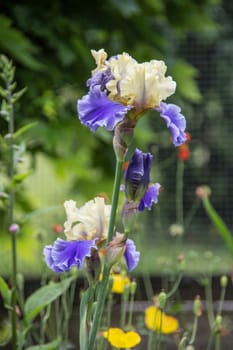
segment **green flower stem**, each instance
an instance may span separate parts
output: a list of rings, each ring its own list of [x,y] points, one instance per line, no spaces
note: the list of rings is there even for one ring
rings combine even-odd
[[[153,350],[154,341],[155,337],[155,331],[153,329],[153,327],[152,327],[149,333],[148,337],[147,350]],[[157,311],[156,313],[156,310],[154,315],[152,324],[154,325],[155,323]]]
[[[217,315],[221,315],[223,307],[224,299],[225,301],[226,286],[221,288],[221,293],[219,303],[217,314]]]
[[[178,277],[171,290],[167,293],[166,297],[167,301],[177,290],[179,286],[183,276],[183,272],[181,272]]]
[[[128,319],[128,326],[130,326],[131,328],[133,319],[134,303],[134,300],[135,294],[133,293],[131,293],[130,298],[129,314]]]
[[[15,191],[12,185],[15,170],[14,167],[14,150],[13,146],[14,122],[14,112],[13,108],[12,97],[10,89],[10,82],[6,82],[7,99],[7,103],[9,108],[8,117],[8,132],[10,136],[10,152],[9,167],[8,174],[10,182],[9,203],[9,213],[8,211],[9,219],[9,228],[14,222],[14,215],[15,195]],[[12,293],[11,308],[12,306],[11,314],[12,336],[12,350],[17,349],[17,325],[16,304],[16,300],[17,278],[17,258],[16,237],[16,233],[12,231],[11,235],[12,267]]]
[[[180,160],[179,159],[177,163],[176,182],[176,219],[179,224],[183,225],[183,184],[184,166],[184,162]]]
[[[191,338],[189,342],[189,345],[193,345],[194,342],[196,337],[198,324],[198,317],[199,316],[195,315],[193,327],[192,332]]]
[[[120,326],[123,330],[124,329],[126,321],[126,311],[129,294],[129,288],[126,286],[124,289],[124,290],[121,296],[121,309]]]
[[[103,273],[103,277],[100,285],[97,297],[97,302],[90,334],[88,350],[93,350],[95,343],[96,336],[100,322],[101,316],[102,318],[103,309],[108,289],[107,287],[111,268],[105,264]],[[122,172],[123,160],[118,160],[117,158],[115,177],[113,191],[112,200],[112,204],[108,232],[107,243],[111,241],[114,234],[114,230],[117,208],[119,195],[120,187]]]
[[[113,190],[112,201],[112,206],[111,210],[110,219],[109,225],[108,232],[107,242],[110,242],[112,240],[114,232],[115,221],[116,217],[118,201],[119,197],[120,186],[121,182],[122,174],[123,160],[117,160],[116,167],[115,177]]]
[[[213,330],[215,319],[213,307],[213,303],[212,288],[212,280],[213,279],[209,278],[207,283],[205,285],[206,302],[207,310],[207,314],[209,322],[209,327],[210,325],[211,330]]]
[[[218,333],[215,338],[215,350],[221,350],[221,335]]]
[[[201,201],[199,200],[201,199],[197,198],[196,199],[193,204],[186,217],[184,224],[185,229],[187,229],[190,225],[192,221],[195,216],[196,213],[200,206]]]
[[[222,219],[215,210],[210,202],[208,197],[204,197],[206,198],[203,198],[203,204],[206,212],[212,222],[215,226],[219,232],[225,243],[229,251],[231,252],[231,253],[233,257],[233,238],[230,231],[229,230]]]
[[[158,334],[156,338],[156,345],[155,350],[160,350],[161,346],[162,330],[163,314],[164,310],[162,307],[161,312],[160,325]]]

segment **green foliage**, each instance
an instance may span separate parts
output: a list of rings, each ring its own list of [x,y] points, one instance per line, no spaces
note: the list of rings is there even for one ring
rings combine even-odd
[[[53,341],[46,344],[37,345],[28,347],[24,350],[54,350],[58,349],[60,344],[61,344],[61,338],[60,338],[53,340]]]
[[[33,56],[38,53],[38,50],[22,32],[16,29],[12,25],[12,20],[2,14],[0,17],[1,26],[0,37],[0,46],[4,52],[8,54],[10,57],[14,57],[18,61],[27,67],[34,70],[38,70],[42,67],[41,63]]]
[[[0,293],[2,297],[4,302],[4,306],[9,309],[11,306],[11,301],[12,293],[10,289],[7,284],[1,276],[0,277]]]
[[[44,286],[39,289],[36,290],[27,300],[25,304],[24,311],[24,315],[25,313],[24,319],[25,325],[26,325],[32,321],[44,308],[50,304],[60,296],[69,288],[71,283],[76,279],[76,276],[72,276],[70,277],[61,281],[57,283],[52,283],[48,285]]]

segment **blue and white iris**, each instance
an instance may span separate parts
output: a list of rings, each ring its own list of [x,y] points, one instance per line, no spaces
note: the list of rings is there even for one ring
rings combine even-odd
[[[152,60],[148,62],[139,63],[126,53],[120,54],[107,59],[107,53],[102,49],[98,51],[91,51],[97,66],[92,72],[92,76],[87,82],[90,91],[78,101],[78,113],[81,123],[89,127],[92,131],[96,131],[98,127],[104,127],[108,130],[113,130],[118,123],[124,120],[133,120],[137,121],[146,110],[157,110],[165,120],[171,132],[173,142],[176,147],[185,141],[185,136],[184,132],[186,125],[185,117],[180,112],[180,108],[173,104],[167,104],[163,101],[175,92],[176,84],[170,76],[165,77],[167,67],[163,61],[159,60]]]

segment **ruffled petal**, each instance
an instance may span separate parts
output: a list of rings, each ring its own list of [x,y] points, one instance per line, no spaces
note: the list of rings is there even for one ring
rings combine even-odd
[[[185,127],[186,129],[186,122],[185,117],[179,112],[181,111],[180,107],[174,104],[167,104],[163,102],[161,102],[160,107],[156,109],[158,110],[156,111],[160,112],[160,116],[166,121],[167,126],[169,129],[171,133],[172,137],[172,141],[175,146],[179,146],[185,142],[186,140]]]
[[[127,113],[133,106],[125,106],[118,102],[114,102],[108,98],[105,91],[102,91],[99,85],[97,85],[90,89],[89,93],[80,100],[78,100],[78,111],[80,122],[88,127],[93,131],[96,131],[100,127],[104,127],[108,130],[113,130],[117,123],[123,120]]]
[[[77,266],[78,269],[81,269],[85,258],[90,256],[91,252],[91,248],[97,249],[95,242],[95,240],[88,240],[66,241],[58,238],[53,245],[49,245],[45,247],[43,252],[45,257],[46,265],[55,272],[65,272],[70,270],[73,266]]]
[[[127,239],[126,242],[126,248],[124,254],[124,255],[129,272],[130,272],[138,265],[140,258],[140,252],[136,251],[136,247],[134,243],[131,239]]]
[[[161,187],[159,183],[154,183],[156,184],[150,184],[145,194],[141,200],[139,204],[138,210],[141,211],[142,211],[146,208],[150,210],[153,202],[156,203],[158,202],[158,198],[160,187]]]

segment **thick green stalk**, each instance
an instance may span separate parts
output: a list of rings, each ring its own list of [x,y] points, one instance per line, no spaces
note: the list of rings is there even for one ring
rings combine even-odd
[[[93,350],[95,343],[96,336],[99,326],[103,311],[105,301],[107,293],[107,287],[111,268],[106,265],[104,266],[103,277],[99,289],[97,297],[97,302],[90,334],[88,350]],[[114,234],[114,230],[117,208],[119,195],[122,171],[123,160],[117,160],[115,176],[113,191],[112,200],[112,205],[109,224],[107,242],[111,241]]]
[[[112,239],[114,232],[114,228],[117,210],[118,201],[119,197],[120,186],[121,182],[122,174],[123,161],[119,160],[117,160],[116,166],[116,170],[114,183],[112,199],[112,205],[110,217],[108,232],[107,242],[110,242]]]
[[[15,195],[15,191],[13,187],[12,189],[12,185],[14,174],[14,152],[13,145],[14,123],[14,113],[13,109],[12,98],[9,84],[8,82],[6,86],[7,94],[7,101],[9,109],[8,120],[8,131],[10,138],[10,151],[9,168],[8,172],[10,184],[9,203],[9,228],[14,222],[14,213]],[[12,336],[12,349],[15,350],[17,349],[17,325],[16,304],[16,300],[17,278],[17,260],[16,237],[16,232],[12,231],[11,234],[12,268],[12,295],[11,308],[12,306],[11,314]]]

